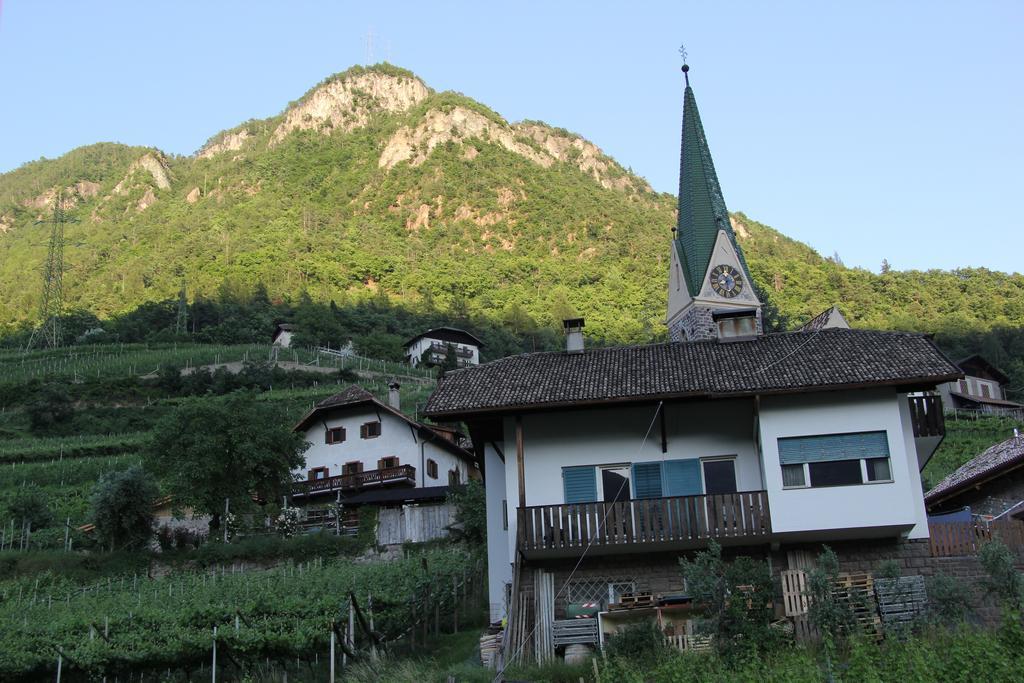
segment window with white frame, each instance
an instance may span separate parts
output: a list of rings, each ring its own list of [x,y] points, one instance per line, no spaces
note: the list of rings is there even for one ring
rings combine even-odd
[[[887,435],[885,431],[866,432],[778,438],[779,456],[784,488],[815,488],[889,482],[893,481]]]

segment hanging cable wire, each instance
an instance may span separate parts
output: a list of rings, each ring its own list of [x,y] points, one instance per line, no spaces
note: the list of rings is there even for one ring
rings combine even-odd
[[[552,599],[554,603],[566,589],[580,567],[593,544],[594,536],[592,535],[571,572]],[[656,421],[663,406],[663,402],[659,401],[651,421],[645,433],[637,452],[637,456],[641,455]],[[537,628],[537,620],[534,620],[534,624],[517,649],[505,662],[505,667],[519,656],[526,644],[531,639]],[[629,479],[624,479],[612,500],[618,500],[623,490],[629,484]],[[601,527],[606,523],[609,510],[607,500],[600,525]],[[504,666],[497,673],[492,683],[496,683],[502,678],[504,671]]]

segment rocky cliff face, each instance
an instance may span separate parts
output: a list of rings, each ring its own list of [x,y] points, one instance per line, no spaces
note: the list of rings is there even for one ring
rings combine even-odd
[[[427,87],[417,78],[370,72],[332,80],[318,87],[297,104],[286,112],[284,120],[274,131],[271,140],[271,145],[278,144],[290,133],[296,130],[320,130],[328,133],[336,131],[346,132],[365,125],[372,114],[380,112],[396,113],[406,111],[426,98],[429,94]]]

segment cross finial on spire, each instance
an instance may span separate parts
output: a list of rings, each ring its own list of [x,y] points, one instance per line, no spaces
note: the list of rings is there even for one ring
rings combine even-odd
[[[684,45],[680,45],[679,49],[679,53],[683,61],[682,69],[686,83],[686,86],[689,87],[688,75],[689,67],[687,63],[686,63],[688,55]]]

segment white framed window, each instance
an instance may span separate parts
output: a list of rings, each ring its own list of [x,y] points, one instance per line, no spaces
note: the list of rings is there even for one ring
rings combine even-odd
[[[779,438],[778,443],[783,489],[818,488],[866,484],[889,483],[893,481],[891,464],[886,431]]]

